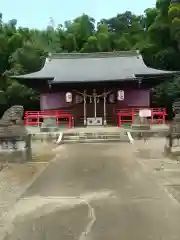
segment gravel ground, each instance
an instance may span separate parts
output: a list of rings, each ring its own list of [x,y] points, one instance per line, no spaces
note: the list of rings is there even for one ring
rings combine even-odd
[[[41,169],[46,165],[43,163],[39,164],[8,164],[0,173],[0,218],[9,210],[20,196],[25,188],[29,185],[28,184],[39,171],[40,173]]]
[[[1,164],[0,173],[0,218],[10,209],[23,192],[28,186],[29,184],[38,173],[44,169],[50,160],[52,160],[58,152],[58,148],[57,151],[52,151],[52,148],[56,146],[49,143],[34,142],[32,145],[33,151],[33,159],[31,163],[27,163],[19,164],[17,163],[13,164],[11,163]]]
[[[145,145],[142,141],[136,141],[134,145],[135,149],[136,155],[139,159],[139,161],[145,169],[149,172],[153,173],[154,177],[157,179],[160,184],[164,186],[167,191],[177,200],[180,202],[180,161],[177,161],[177,158],[169,158],[165,156],[164,155],[164,148],[166,141],[165,139],[161,138],[152,138],[154,139],[149,139]]]

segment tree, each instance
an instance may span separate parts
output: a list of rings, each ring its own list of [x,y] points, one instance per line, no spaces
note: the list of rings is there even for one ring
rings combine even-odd
[[[143,15],[136,15],[129,11],[123,13],[119,13],[115,16],[108,19],[102,19],[96,24],[95,19],[85,14],[78,17],[71,21],[67,21],[63,24],[59,24],[58,27],[49,26],[44,30],[33,29],[17,27],[17,19],[12,19],[6,23],[2,20],[4,15],[0,14],[0,101],[5,96],[7,106],[13,103],[21,103],[25,106],[29,107],[29,101],[33,104],[39,104],[38,99],[38,94],[8,77],[10,75],[15,75],[33,72],[41,69],[44,63],[46,57],[49,52],[55,53],[66,52],[81,52],[83,53],[103,51],[124,51],[134,49],[139,49],[143,56],[145,63],[150,67],[169,70],[180,70],[180,0],[157,0],[155,8],[146,8]],[[169,104],[177,97],[179,97],[179,78],[174,80],[165,82],[153,90],[153,102],[160,105]],[[170,90],[167,92],[167,87]]]

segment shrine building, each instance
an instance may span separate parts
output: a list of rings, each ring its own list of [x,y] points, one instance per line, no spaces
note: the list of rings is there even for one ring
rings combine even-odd
[[[16,76],[12,76],[21,83],[37,90],[40,92],[40,101],[41,115],[51,111],[58,118],[65,117],[67,113],[73,117],[73,126],[117,125],[117,113],[125,109],[135,109],[150,108],[150,92],[151,88],[159,84],[163,81],[176,75],[177,72],[158,70],[146,66],[141,55],[138,51],[129,51],[125,52],[91,53],[70,53],[50,54],[46,60],[44,66],[40,71],[24,75]]]

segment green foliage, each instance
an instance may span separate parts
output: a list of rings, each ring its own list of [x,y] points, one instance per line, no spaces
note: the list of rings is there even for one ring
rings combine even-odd
[[[85,14],[76,18],[72,21],[66,21],[63,25],[61,24],[55,29],[51,26],[47,26],[47,30],[40,30],[17,27],[17,20],[13,19],[6,23],[2,20],[4,15],[0,14],[0,104],[10,105],[11,104],[22,104],[26,107],[30,107],[31,103],[36,104],[38,100],[38,94],[12,79],[7,78],[10,75],[15,75],[34,72],[40,70],[44,63],[45,58],[49,52],[57,53],[64,52],[82,52],[112,51],[116,50],[123,51],[134,49],[139,49],[143,56],[145,62],[148,66],[159,69],[172,70],[180,70],[180,1],[161,0],[157,0],[155,8],[147,8],[142,15],[136,15],[128,11],[120,13],[113,17],[108,19],[103,19],[96,24],[94,19]],[[180,97],[180,79],[175,79],[171,81],[163,83],[153,90],[153,100],[154,104],[165,105],[170,105],[174,98]]]

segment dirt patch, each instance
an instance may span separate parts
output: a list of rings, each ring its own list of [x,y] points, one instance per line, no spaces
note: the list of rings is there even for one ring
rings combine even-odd
[[[32,160],[34,162],[48,162],[53,159],[56,155],[56,152],[52,150],[54,149],[58,146],[57,145],[52,143],[48,143],[46,142],[44,143],[38,142],[32,144],[32,153],[33,151]]]
[[[136,155],[138,158],[145,159],[160,159],[164,158],[165,155],[164,154],[165,139],[163,138],[150,138],[152,139],[148,139],[147,142],[144,143],[143,141],[136,141],[135,143],[136,151]]]
[[[54,152],[43,151],[35,154],[33,154],[32,159],[33,162],[48,162],[52,160],[56,155]]]
[[[139,149],[136,153],[136,155],[138,158],[149,159],[153,160],[154,159],[158,159],[163,157],[163,152],[161,152],[149,149]]]
[[[29,184],[32,180],[46,165],[45,163],[35,163],[27,164],[29,163],[20,164],[14,163],[16,164],[8,164],[0,173],[0,217],[1,217],[8,211],[9,211],[17,200],[29,185]]]
[[[179,162],[180,158],[180,152],[177,147],[171,154],[165,154],[164,147],[166,143],[166,140],[162,138],[153,138],[148,140],[146,144],[140,144],[140,142],[136,142],[137,150],[136,155],[140,160],[145,165],[147,170],[154,173],[156,177],[156,178],[171,195],[175,199],[180,202],[180,166]]]
[[[9,164],[4,170],[5,173],[6,171],[6,176],[7,176],[11,179],[16,179],[16,182],[24,182],[24,183],[28,181],[43,168],[45,164],[31,164],[25,163],[27,164]]]
[[[167,185],[166,188],[171,195],[178,201],[180,202],[180,185]]]

